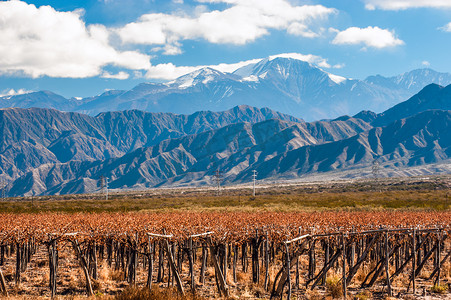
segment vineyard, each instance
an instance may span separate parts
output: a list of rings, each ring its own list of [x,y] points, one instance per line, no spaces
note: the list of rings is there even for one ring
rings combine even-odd
[[[398,296],[439,291],[446,293],[446,287],[451,283],[450,244],[449,240],[451,212],[409,211],[351,212],[324,211],[320,212],[194,212],[65,214],[59,213],[19,214],[0,214],[0,292],[6,295],[54,296],[59,295],[116,295],[128,286],[151,289],[166,287],[175,289],[181,295],[194,295],[207,298],[226,296],[257,298],[283,298],[308,297],[316,294],[337,297],[356,295],[370,291],[376,295]]]

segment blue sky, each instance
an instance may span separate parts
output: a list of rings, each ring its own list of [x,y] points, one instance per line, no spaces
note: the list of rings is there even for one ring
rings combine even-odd
[[[240,66],[260,58],[276,55],[292,56],[308,61],[319,66],[328,72],[350,78],[363,79],[368,76],[377,74],[391,76],[415,69],[428,67],[443,72],[451,72],[451,0],[307,0],[179,0],[165,1],[153,0],[16,1],[0,1],[0,95],[22,93],[29,91],[50,90],[67,97],[84,97],[99,94],[108,89],[129,89],[142,82],[170,80],[202,66],[211,66],[222,71],[231,71]]]

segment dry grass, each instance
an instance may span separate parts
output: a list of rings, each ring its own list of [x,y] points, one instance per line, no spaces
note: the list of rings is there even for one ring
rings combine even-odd
[[[366,300],[373,299],[373,295],[369,290],[365,290],[360,292],[355,295],[354,295],[353,299],[356,300]]]
[[[268,186],[259,189],[257,197],[251,197],[249,189],[236,187],[223,190],[221,196],[215,196],[215,192],[207,188],[191,189],[173,189],[151,190],[139,192],[112,193],[110,199],[106,201],[98,195],[72,195],[35,197],[33,203],[26,198],[18,198],[0,202],[0,212],[19,213],[54,212],[119,212],[142,211],[206,211],[210,210],[221,211],[285,211],[330,210],[342,209],[349,210],[411,209],[420,209],[447,210],[451,209],[451,203],[448,190],[434,181],[406,179],[391,179],[379,182],[376,187],[373,182],[364,181],[347,183],[337,183],[305,184],[278,186]]]
[[[446,294],[448,290],[448,286],[444,285],[435,285],[431,287],[431,292],[433,293],[442,294]]]
[[[335,299],[338,298],[343,297],[343,293],[342,284],[340,280],[340,277],[336,276],[331,277],[327,278],[326,283],[326,288],[330,296]]]
[[[180,295],[175,288],[161,288],[157,286],[153,286],[151,290],[147,288],[139,288],[132,286],[128,286],[125,290],[115,297],[116,300],[144,300],[148,299],[155,300],[171,299],[178,300],[198,300],[205,299],[201,297],[187,292],[185,296]]]

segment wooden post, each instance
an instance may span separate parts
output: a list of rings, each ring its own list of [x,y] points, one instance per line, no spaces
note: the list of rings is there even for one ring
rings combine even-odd
[[[210,237],[207,237],[207,240],[210,247],[210,254],[215,270],[215,274],[216,278],[219,282],[220,294],[223,293],[225,297],[228,297],[228,287],[222,273],[216,256],[215,253],[214,247]]]
[[[326,267],[328,264],[329,263],[330,249],[329,237],[327,237],[325,249],[324,267]],[[324,285],[326,284],[327,276],[327,272],[324,272],[322,279],[322,285]]]
[[[247,271],[247,242],[244,242],[242,245],[242,270],[245,274]]]
[[[413,254],[412,261],[412,279],[413,293],[415,296],[416,292],[415,275],[416,263],[416,228],[413,228],[412,247],[412,256]]]
[[[288,245],[289,244],[285,243],[286,255],[286,259],[287,277],[287,281],[288,289],[287,296],[287,300],[290,300],[291,298],[292,287],[291,284],[291,275],[290,268],[291,270],[290,262],[290,258]]]
[[[228,247],[226,242],[224,245],[223,243],[223,274],[225,282],[227,282],[227,278],[228,266],[227,262],[228,252]]]
[[[233,254],[233,271],[232,269],[233,275],[233,279],[236,284],[237,280],[237,275],[236,271],[237,265],[238,247],[235,243],[233,246],[234,253]]]
[[[269,248],[269,244],[268,235],[266,231],[265,246],[265,276],[264,287],[266,291],[268,291],[269,285],[269,263],[270,257]]]
[[[0,269],[0,285],[2,294],[6,296],[6,297],[10,296],[8,294],[5,278],[3,273],[1,269],[1,266]]]
[[[193,244],[192,237],[189,237],[188,243],[189,249],[189,265],[191,281],[191,289],[194,294],[195,288],[194,276],[193,257]]]
[[[169,289],[171,282],[171,278],[173,275],[171,277],[171,268],[169,260],[168,259],[167,268],[168,266],[168,271],[167,286]],[[173,256],[174,250],[173,252],[175,245],[174,247],[174,243],[169,243],[168,241],[168,249],[171,253]],[[175,258],[174,260],[174,265],[175,263]],[[164,281],[164,276],[163,279]]]
[[[154,249],[152,247],[151,239],[152,238],[148,237],[148,246],[149,250],[148,259],[149,260],[148,273],[147,283],[146,285],[149,289],[150,291],[152,288],[152,284],[153,266],[153,253]]]
[[[91,266],[92,272],[92,277],[93,279],[97,279],[97,256],[96,247],[96,243],[94,240],[92,247],[91,245],[92,257],[92,268]]]
[[[202,285],[205,283],[205,273],[207,261],[207,248],[204,242],[202,245],[202,257],[201,259],[202,261],[200,273],[200,281]]]
[[[15,279],[15,284],[18,285],[20,284],[21,262],[21,248],[19,242],[17,242],[16,245],[16,262]]]
[[[343,260],[342,273],[343,292],[343,296],[345,300],[347,297],[347,293],[346,274],[346,243],[344,234],[342,234],[342,246],[343,250],[342,255]]]
[[[392,296],[392,292],[390,279],[389,270],[389,248],[388,231],[386,231],[385,234],[385,264],[386,282],[388,290],[388,293],[390,297]]]
[[[176,263],[177,259],[176,261],[176,247],[177,247],[181,246],[177,243],[173,242],[171,247],[173,259],[174,259],[174,263]],[[174,286],[175,276],[175,275],[174,273],[171,277],[170,275],[171,279],[171,286]],[[180,268],[177,265],[175,266],[178,268]]]
[[[88,266],[86,260],[83,255],[77,240],[73,240],[72,243],[74,249],[77,255],[79,262],[80,266],[82,269],[84,273],[86,281],[86,285],[88,296],[92,296],[94,295],[91,282],[90,276],[88,270]]]
[[[157,278],[157,282],[162,282],[163,280],[164,271],[163,268],[163,255],[164,255],[162,243],[164,242],[160,241],[159,244],[159,254],[158,269]]]
[[[167,255],[168,256],[169,264],[172,269],[173,274],[175,275],[178,291],[179,291],[181,295],[185,296],[185,295],[182,282],[179,274],[175,265],[173,257],[171,252],[170,250],[169,243],[166,238],[163,244],[164,244]]]
[[[437,248],[437,269],[438,269],[437,273],[437,277],[435,281],[435,283],[438,287],[440,284],[440,279],[441,259],[441,248],[442,236],[442,232],[441,228],[438,235]]]
[[[299,290],[299,278],[300,274],[299,265],[299,257],[296,262],[296,269],[295,280],[295,284],[296,290]],[[302,230],[300,226],[298,229],[298,233],[300,237],[301,236]]]
[[[56,291],[57,279],[56,281],[57,274],[58,256],[56,246],[56,241],[52,240],[48,245],[49,262],[50,276],[49,285],[51,293],[51,298],[52,298],[56,295]]]

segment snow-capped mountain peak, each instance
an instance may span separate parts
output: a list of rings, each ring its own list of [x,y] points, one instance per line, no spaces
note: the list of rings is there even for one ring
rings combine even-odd
[[[168,85],[175,86],[179,88],[184,89],[201,84],[207,84],[210,82],[214,82],[219,80],[228,78],[237,80],[237,78],[233,78],[236,76],[231,76],[231,74],[221,72],[212,68],[208,67],[202,68],[182,76],[173,81],[167,83]]]
[[[233,74],[241,76],[244,81],[256,81],[256,79],[262,79],[266,78],[279,81],[285,81],[298,76],[318,78],[321,81],[329,79],[336,84],[341,84],[347,80],[347,78],[329,73],[324,71],[320,68],[308,62],[293,58],[285,57],[271,57],[269,58],[263,59],[257,63],[248,65],[245,66],[236,70]]]

